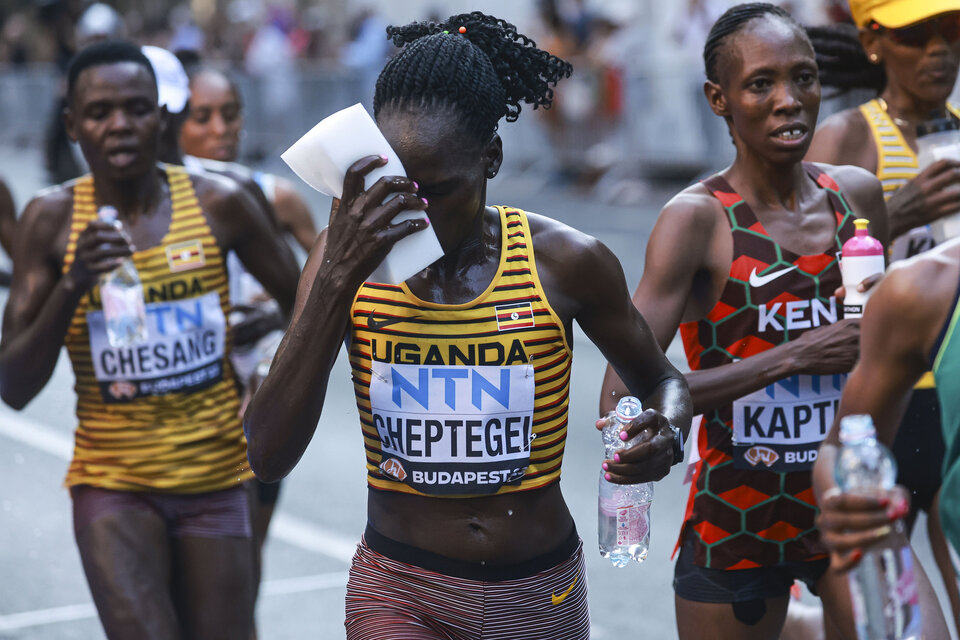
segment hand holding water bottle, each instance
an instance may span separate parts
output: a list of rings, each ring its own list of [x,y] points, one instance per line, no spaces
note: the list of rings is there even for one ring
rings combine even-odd
[[[825,495],[823,503],[833,502],[832,511],[820,519],[820,526],[825,527],[824,538],[832,537],[833,550],[837,550],[838,537],[848,536],[844,543],[858,542],[861,546],[855,548],[850,559],[855,565],[849,573],[850,590],[857,633],[860,640],[913,640],[921,637],[922,627],[917,581],[913,565],[913,557],[901,518],[906,514],[906,501],[898,501],[881,515],[873,508],[849,511],[838,518],[835,507],[839,501],[846,507],[871,507],[870,499],[878,506],[890,499],[897,472],[897,465],[890,451],[876,439],[875,427],[870,415],[849,415],[841,418],[839,435],[842,446],[835,460],[834,477],[837,486],[843,493],[843,499]],[[850,540],[849,526],[861,527],[859,535]]]
[[[68,273],[72,285],[82,292],[88,292],[99,280],[101,275],[111,272],[122,264],[125,259],[132,255],[134,249],[125,234],[113,224],[98,219],[90,222],[77,238],[77,246],[74,261]]]
[[[910,508],[909,492],[903,486],[897,485],[890,489],[879,490],[873,495],[863,495],[843,492],[838,486],[826,490],[819,504],[818,528],[821,532],[821,539],[831,552],[831,568],[843,572],[848,571],[858,564],[867,548],[883,541],[891,535],[893,523],[907,515]]]
[[[609,559],[614,566],[620,568],[627,566],[632,559],[643,563],[648,553],[650,534],[650,507],[653,497],[653,485],[649,482],[633,484],[613,484],[609,481],[610,475],[606,470],[609,465],[605,462],[599,479],[598,500],[598,533],[599,547],[602,557]],[[632,443],[624,437],[627,432],[622,430],[629,426],[642,412],[641,402],[633,396],[625,396],[620,399],[614,412],[603,420],[602,437],[606,458],[619,458],[619,452]]]
[[[819,501],[820,512],[817,523],[821,533],[821,539],[831,552],[831,567],[839,571],[848,571],[859,563],[866,549],[888,539],[893,531],[893,525],[908,514],[910,506],[909,493],[903,486],[883,483],[877,483],[868,490],[861,488],[845,490],[838,484],[826,489]]]
[[[643,482],[657,481],[665,477],[674,463],[677,437],[667,417],[655,410],[647,408],[620,431],[620,438],[628,445],[602,463],[605,478],[610,482],[616,484],[633,484]],[[613,413],[596,421],[596,429],[603,430],[613,418]],[[682,442],[680,448],[682,457]]]

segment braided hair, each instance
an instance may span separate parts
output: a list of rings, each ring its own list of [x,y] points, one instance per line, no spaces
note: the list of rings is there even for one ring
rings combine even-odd
[[[724,43],[728,37],[742,30],[749,22],[769,15],[781,19],[797,29],[799,33],[806,35],[802,28],[790,13],[778,6],[763,2],[753,2],[734,6],[721,15],[711,28],[705,43],[703,54],[706,76],[712,83],[719,83],[718,66]]]
[[[878,94],[886,87],[886,75],[882,65],[871,63],[860,42],[858,29],[853,24],[836,24],[826,26],[808,27],[807,32],[814,46],[821,84],[834,89],[833,95],[839,95],[853,89],[872,89]]]
[[[418,22],[387,28],[387,35],[401,51],[385,65],[377,81],[374,102],[375,117],[384,107],[405,108],[438,105],[453,107],[462,115],[465,129],[475,135],[478,141],[484,142],[496,131],[499,120],[517,121],[523,102],[548,109],[553,101],[553,85],[573,72],[570,64],[538,48],[533,40],[518,32],[515,25],[477,11],[450,17],[444,22]]]

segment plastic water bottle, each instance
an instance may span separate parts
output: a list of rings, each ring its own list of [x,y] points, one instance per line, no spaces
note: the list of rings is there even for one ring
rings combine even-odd
[[[916,133],[918,166],[921,172],[935,162],[942,159],[948,159],[960,161],[960,123],[948,115],[944,118],[935,116],[930,119],[917,125]],[[952,214],[932,222],[929,226],[934,240],[939,244],[960,234],[960,214]]]
[[[910,545],[902,545],[891,535],[885,542],[866,548],[861,562],[850,572],[849,579],[857,632],[860,640],[907,640],[921,637],[922,624]],[[897,472],[896,462],[888,449],[877,441],[872,419],[867,415],[853,415],[842,418],[840,426],[840,439],[843,445],[836,461],[834,472],[838,486],[845,492],[871,495],[894,486]],[[892,525],[897,533],[903,533],[903,523],[899,520]]]
[[[844,243],[842,249],[841,270],[843,283],[846,293],[843,303],[844,318],[862,318],[864,308],[871,291],[859,292],[856,287],[865,279],[878,273],[883,273],[885,269],[884,249],[882,244],[868,233],[869,219],[858,218],[854,221],[855,235]]]
[[[639,563],[644,561],[648,553],[650,533],[650,520],[649,511],[653,496],[653,484],[648,482],[630,485],[615,484],[607,481],[601,471],[599,484],[598,519],[599,546],[602,557],[608,558],[615,567],[625,567],[632,558]],[[605,459],[612,459],[616,451],[632,446],[636,440],[625,442],[619,437],[622,430],[633,420],[639,416],[643,409],[639,400],[631,395],[620,398],[614,415],[602,431],[603,442],[605,447]]]
[[[128,257],[114,270],[101,276],[100,281],[100,294],[109,344],[113,347],[126,347],[147,340],[146,312],[141,281],[132,259]],[[122,229],[117,210],[111,206],[103,206],[98,211],[98,219],[112,224],[118,229]]]

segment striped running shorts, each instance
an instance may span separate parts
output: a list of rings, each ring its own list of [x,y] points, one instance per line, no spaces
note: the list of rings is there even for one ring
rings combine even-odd
[[[581,541],[574,528],[570,538],[557,549],[525,563],[508,567],[492,567],[451,560],[390,540],[368,527],[354,556],[347,586],[345,623],[348,640],[589,640],[590,630],[586,576]]]

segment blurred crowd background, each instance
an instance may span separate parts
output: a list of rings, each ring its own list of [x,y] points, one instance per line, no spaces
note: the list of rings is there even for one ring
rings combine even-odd
[[[616,205],[642,202],[652,180],[670,178],[688,179],[723,166],[733,155],[724,124],[710,113],[702,94],[702,45],[713,21],[735,1],[729,0],[407,0],[114,0],[96,4],[85,0],[0,0],[0,149],[26,148],[42,152],[47,180],[55,184],[82,172],[82,161],[59,125],[63,72],[72,54],[86,43],[101,37],[122,37],[172,50],[196,50],[204,61],[225,67],[242,89],[246,122],[242,161],[256,167],[283,172],[278,154],[321,118],[358,100],[370,105],[377,74],[393,50],[384,33],[385,26],[479,9],[510,20],[544,48],[574,63],[575,75],[558,88],[555,108],[503,127],[512,174],[578,189]],[[793,0],[780,3],[807,25],[849,20],[846,0]],[[824,114],[858,101],[857,95],[827,101]]]

